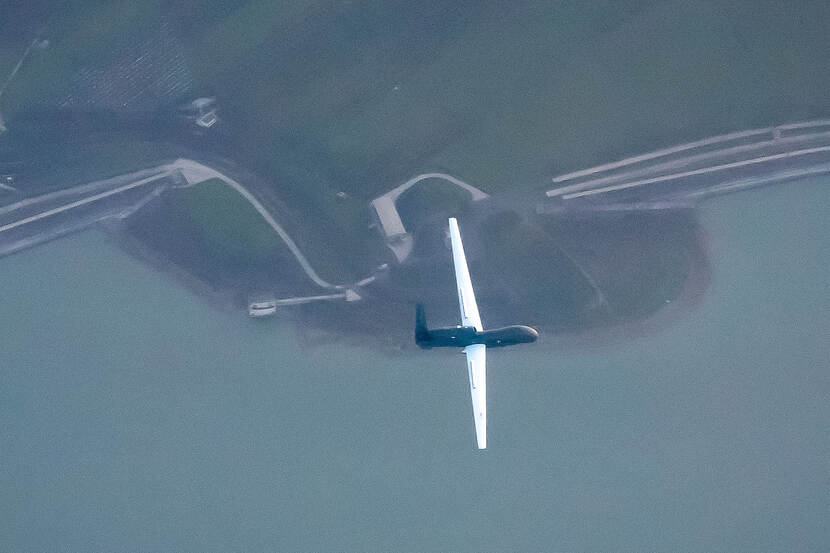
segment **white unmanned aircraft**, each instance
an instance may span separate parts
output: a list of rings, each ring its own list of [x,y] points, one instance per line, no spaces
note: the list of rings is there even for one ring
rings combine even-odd
[[[457,222],[455,218],[449,218],[449,228],[462,324],[453,327],[428,329],[424,309],[420,303],[416,308],[415,342],[422,348],[445,347],[463,347],[466,356],[478,449],[486,449],[486,347],[500,347],[522,343],[534,342],[538,337],[538,331],[528,326],[516,325],[484,331],[475,297]]]

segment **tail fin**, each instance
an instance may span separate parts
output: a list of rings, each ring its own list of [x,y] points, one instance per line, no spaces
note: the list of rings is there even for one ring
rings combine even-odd
[[[429,340],[430,335],[427,326],[425,313],[423,304],[418,303],[416,307],[415,334],[415,339],[417,345],[424,347]]]

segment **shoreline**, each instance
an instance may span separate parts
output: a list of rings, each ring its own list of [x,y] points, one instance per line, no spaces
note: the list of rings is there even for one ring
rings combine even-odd
[[[559,243],[599,240],[611,252],[619,231],[609,231],[632,217],[650,217],[649,221],[661,221],[671,229],[679,223],[671,221],[681,212],[688,220],[677,228],[697,224],[694,210],[685,209],[627,214],[600,214],[587,221],[596,227],[596,217],[601,215],[605,230],[594,236],[581,230],[585,217],[543,218],[528,206],[511,200],[494,198],[477,204],[462,226],[477,229],[469,238],[471,264],[479,285],[480,302],[487,306],[490,324],[506,324],[519,320],[537,325],[553,336],[589,333],[645,321],[662,309],[650,307],[643,313],[598,313],[591,303],[581,304],[580,295],[571,300],[577,302],[563,311],[556,308],[556,298],[545,298],[544,302],[554,301],[549,307],[531,309],[534,290],[539,285],[575,291],[584,285],[597,289],[590,272],[585,271],[579,252],[563,249]],[[288,254],[272,258],[267,265],[238,266],[206,249],[183,213],[176,189],[168,186],[165,192],[121,220],[109,219],[101,225],[125,252],[175,280],[209,304],[226,313],[244,309],[247,295],[257,292],[273,291],[277,296],[315,295],[320,293]],[[415,233],[415,240],[423,254],[412,263],[395,266],[388,277],[361,289],[362,301],[347,306],[342,302],[298,306],[280,311],[289,312],[298,332],[310,338],[315,335],[327,340],[369,340],[387,349],[405,348],[409,340],[412,306],[417,302],[426,302],[437,316],[432,320],[455,319],[457,309],[444,304],[452,300],[454,287],[450,264],[439,240],[446,220],[433,214],[424,216]],[[533,247],[573,265],[570,270],[549,275],[537,271],[528,277],[525,270],[500,275],[496,261],[504,253],[487,245],[486,228],[505,214],[518,219],[520,227],[542,240]],[[700,248],[696,243],[678,243],[657,241],[661,249],[680,247],[695,252]],[[532,230],[544,221],[559,225],[552,236]],[[701,253],[692,263],[705,265],[706,253]],[[684,277],[685,286],[680,297],[688,290],[690,274]],[[635,232],[627,240],[644,240]],[[564,278],[564,283],[548,282],[552,278]],[[620,227],[630,233],[632,222]],[[442,276],[435,281],[436,266]],[[682,231],[677,239],[688,240]],[[605,260],[600,258],[600,271]],[[696,234],[692,242],[700,241]]]

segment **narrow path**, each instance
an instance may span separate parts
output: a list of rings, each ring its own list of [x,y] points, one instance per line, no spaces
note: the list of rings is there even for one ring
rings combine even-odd
[[[105,192],[104,192],[51,209],[13,222],[0,227],[0,233],[40,220],[44,218],[82,206],[93,202],[146,184],[157,180],[166,175],[161,173]]]
[[[486,193],[450,175],[443,173],[425,173],[416,176],[395,188],[369,202],[377,215],[381,228],[388,241],[388,245],[393,252],[399,262],[403,262],[410,254],[413,246],[412,238],[407,233],[396,207],[396,202],[399,196],[408,189],[421,181],[432,178],[445,180],[468,191],[475,202],[489,197]]]
[[[246,199],[280,237],[289,249],[309,278],[320,287],[328,289],[347,289],[346,285],[331,284],[318,275],[292,238],[255,196],[241,184],[228,176],[198,162],[187,159],[178,159],[171,163],[154,168],[78,186],[23,200],[0,207],[0,214],[7,213],[26,207],[68,196],[79,194],[122,182],[138,177],[139,179],[116,187],[0,226],[0,233],[124,192],[175,174],[180,174],[186,183],[176,188],[195,186],[202,182],[215,178],[220,180],[232,188]],[[371,276],[359,282],[367,283],[373,280]]]
[[[414,177],[383,195],[380,197],[388,197],[394,202],[402,193],[415,184],[426,179],[435,178],[445,180],[466,190],[471,194],[473,201],[487,198],[489,196],[482,191],[448,174],[442,173],[424,173]]]
[[[707,146],[729,142],[756,136],[768,134],[774,138],[779,138],[782,132],[830,126],[830,120],[826,119],[807,121],[764,128],[735,132],[708,138],[671,147],[609,163],[565,174],[552,178],[553,183],[559,183],[598,173],[603,173],[618,168],[674,154]]]
[[[562,186],[546,191],[547,197],[560,197],[566,200],[620,190],[763,163],[791,157],[796,157],[829,151],[825,145],[830,138],[830,120],[824,119],[782,125],[727,134],[684,144],[555,177],[552,181]],[[645,166],[640,163],[652,160],[656,162]],[[614,170],[640,164],[639,166],[618,171]],[[683,157],[668,157],[683,152]],[[699,168],[704,163],[713,164]]]
[[[230,186],[245,198],[280,236],[311,280],[321,287],[332,289],[344,289],[346,285],[334,285],[326,281],[319,276],[293,240],[283,228],[271,215],[263,205],[241,184],[227,176],[213,169],[191,160],[179,159],[167,166],[172,170],[179,170],[187,182],[183,187],[193,186],[212,178],[218,178]]]
[[[35,38],[26,49],[18,62],[0,89],[0,133],[6,132],[6,129],[2,115],[2,97],[3,93],[14,78],[32,49],[39,41],[39,39]]]
[[[645,179],[593,189],[562,195],[565,200],[586,196],[594,195],[662,182],[693,176],[705,174],[753,165],[781,159],[791,158],[824,152],[830,152],[830,146],[822,146],[820,147],[810,148],[754,158],[731,163],[722,164],[700,169]]]
[[[105,188],[120,182],[128,183],[145,177],[154,176],[166,176],[166,174],[161,174],[158,168],[152,168],[113,177],[60,190],[21,200],[4,206],[0,206],[0,215],[23,208],[28,206],[53,200],[66,196],[70,196]]]

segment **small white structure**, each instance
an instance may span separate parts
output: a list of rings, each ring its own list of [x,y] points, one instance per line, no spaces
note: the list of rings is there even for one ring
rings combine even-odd
[[[0,175],[0,189],[6,190],[8,191],[17,192],[17,189],[13,186],[14,182],[14,177],[11,175]]]
[[[277,304],[276,299],[273,295],[261,295],[249,299],[248,314],[252,317],[261,317],[273,315],[276,311]]]
[[[218,120],[215,108],[198,117],[195,122],[201,127],[205,128],[209,128],[215,124]]]
[[[197,125],[203,128],[210,128],[218,121],[217,110],[215,106],[216,102],[215,98],[202,97],[194,100],[187,105],[184,109],[192,114],[188,117],[191,117]]]
[[[293,297],[276,299],[274,295],[260,295],[252,297],[249,301],[248,313],[252,317],[262,317],[272,315],[276,312],[278,306],[297,305],[320,301],[343,299],[348,302],[360,301],[363,298],[353,289],[349,288],[344,291],[339,293],[322,295]]]
[[[201,97],[194,100],[189,104],[188,108],[196,112],[202,113],[210,107],[216,102],[215,98]]]
[[[403,262],[410,254],[414,245],[412,236],[406,231],[396,207],[397,198],[409,188],[426,179],[437,179],[444,180],[465,190],[470,193],[472,201],[478,201],[489,197],[486,193],[450,175],[442,173],[424,173],[409,180],[370,202],[370,206],[375,214],[380,229],[387,241],[387,245],[395,255],[399,263]]]

